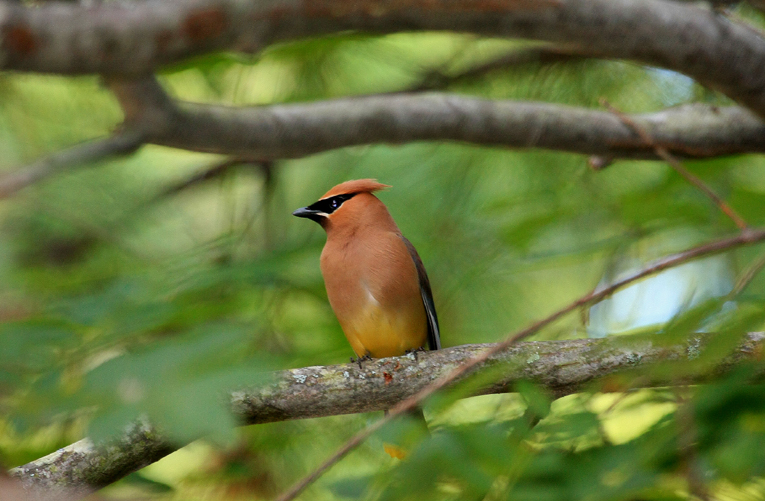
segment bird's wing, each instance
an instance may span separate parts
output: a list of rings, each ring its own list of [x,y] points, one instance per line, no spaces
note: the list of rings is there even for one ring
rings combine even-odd
[[[431,289],[427,274],[423,264],[415,248],[408,239],[402,236],[401,237],[417,269],[421,294],[426,313],[428,324],[428,345],[431,350],[437,350],[441,348],[440,331]]]

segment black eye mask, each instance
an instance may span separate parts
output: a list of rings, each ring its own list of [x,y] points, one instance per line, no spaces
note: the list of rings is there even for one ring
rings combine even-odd
[[[331,214],[341,206],[346,201],[356,195],[355,194],[342,194],[320,200],[309,206],[306,208],[312,211],[324,213],[328,215]]]
[[[309,206],[296,210],[293,214],[294,216],[308,218],[323,225],[326,221],[326,216],[330,215],[341,206],[346,201],[352,198],[356,193],[350,194],[342,194],[320,200]]]

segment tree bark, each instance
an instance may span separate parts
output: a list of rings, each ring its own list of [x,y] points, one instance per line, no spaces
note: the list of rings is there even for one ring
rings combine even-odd
[[[622,158],[658,158],[655,151],[656,144],[679,156],[697,158],[765,151],[765,124],[757,116],[740,107],[716,107],[698,104],[681,106],[655,113],[634,115],[630,118],[650,132],[655,144],[648,144],[614,113],[539,102],[499,101],[442,93],[382,95],[336,99],[321,102],[240,108],[177,102],[170,98],[154,78],[136,80],[110,79],[109,84],[124,110],[128,127],[143,131],[146,142],[196,151],[230,154],[257,159],[297,158],[337,148],[376,143],[401,144],[418,141],[447,140],[490,146],[517,148],[540,148]]]
[[[100,3],[90,7],[74,3],[52,2],[30,7],[6,0],[0,3],[0,68],[69,74],[95,73],[141,75],[194,55],[221,50],[256,52],[276,42],[353,30],[381,33],[427,30],[445,30],[497,37],[534,39],[569,45],[582,54],[603,58],[625,59],[681,72],[725,94],[765,118],[765,41],[754,29],[697,6],[661,0],[367,0],[352,2],[345,0],[315,0],[307,3],[288,0],[189,0],[182,2],[148,1],[136,3]]]
[[[651,387],[700,382],[725,372],[745,361],[758,360],[765,345],[765,333],[750,333],[739,346],[727,356],[716,356],[713,363],[697,368],[681,380],[677,379],[677,367],[680,362],[697,360],[704,352],[705,335],[695,335],[680,343],[668,344],[659,336],[631,336],[561,341],[545,341],[520,343],[490,358],[477,369],[498,371],[496,382],[471,390],[472,395],[511,392],[518,381],[530,381],[547,388],[555,398],[584,390],[612,392],[627,391],[636,387]],[[438,351],[369,361],[360,367],[356,364],[308,367],[275,373],[270,384],[262,387],[233,391],[230,398],[232,411],[245,424],[250,424],[384,410],[413,394],[492,345],[464,345]],[[81,497],[161,458],[183,445],[166,443],[159,431],[144,422],[133,426],[125,436],[111,443],[96,446],[85,439],[40,459],[11,470],[29,491],[43,499],[57,499],[61,496]],[[673,364],[673,371],[651,371],[668,363]],[[644,377],[634,378],[637,370]]]

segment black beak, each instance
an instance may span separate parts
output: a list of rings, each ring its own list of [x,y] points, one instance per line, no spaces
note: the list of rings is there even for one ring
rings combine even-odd
[[[306,218],[310,219],[319,223],[324,219],[326,215],[319,211],[304,207],[305,208],[300,208],[294,211],[291,215],[298,217]]]

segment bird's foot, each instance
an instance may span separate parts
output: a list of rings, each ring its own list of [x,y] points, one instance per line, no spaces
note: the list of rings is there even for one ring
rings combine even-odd
[[[372,360],[372,357],[368,354],[367,354],[362,357],[354,358],[355,357],[350,357],[350,362],[353,363],[358,363],[360,369],[364,369],[363,368],[362,362]]]
[[[426,350],[423,346],[413,349],[406,350],[405,354],[407,355],[412,354],[414,357],[415,361],[418,361],[418,354],[421,352],[425,352]]]

